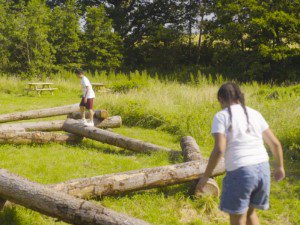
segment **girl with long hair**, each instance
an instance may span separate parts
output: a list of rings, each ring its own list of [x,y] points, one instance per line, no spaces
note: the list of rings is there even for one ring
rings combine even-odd
[[[283,156],[281,144],[270,129],[268,124],[259,112],[245,105],[245,98],[238,85],[231,82],[229,82],[222,85],[218,92],[218,100],[223,110],[219,112],[214,116],[212,127],[212,133],[215,141],[214,148],[210,156],[206,170],[203,177],[198,184],[198,188],[202,190],[220,159],[224,154],[225,160],[226,177],[223,180],[221,199],[219,209],[230,214],[230,225],[258,225],[259,221],[255,209],[261,209],[265,210],[269,208],[270,180],[269,158],[266,150],[264,146],[264,142],[269,146],[274,156],[275,164],[274,176],[276,181],[280,181],[285,177],[285,173],[283,163]]]

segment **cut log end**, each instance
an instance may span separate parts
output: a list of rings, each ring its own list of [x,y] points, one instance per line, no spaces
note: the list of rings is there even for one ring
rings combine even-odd
[[[217,183],[214,179],[210,178],[207,182],[203,189],[203,192],[202,192],[196,187],[194,194],[194,196],[199,198],[207,195],[211,195],[214,196],[219,197],[220,193],[220,190]],[[199,181],[200,182],[201,178]]]

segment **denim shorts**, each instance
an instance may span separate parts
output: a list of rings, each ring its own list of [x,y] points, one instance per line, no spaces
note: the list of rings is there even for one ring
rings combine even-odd
[[[266,210],[269,208],[270,181],[270,169],[269,162],[264,162],[259,164],[242,167],[232,171],[228,171],[223,181],[222,194],[219,209],[230,214],[242,214],[246,213],[249,207]]]

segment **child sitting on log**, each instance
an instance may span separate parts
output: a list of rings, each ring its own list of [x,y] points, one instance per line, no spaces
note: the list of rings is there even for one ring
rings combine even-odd
[[[83,123],[88,126],[94,126],[93,118],[94,114],[93,107],[93,101],[95,97],[95,94],[92,88],[92,86],[89,80],[85,75],[84,77],[83,71],[79,69],[77,69],[76,72],[77,77],[81,79],[82,93],[83,93],[82,98],[80,103],[80,107],[81,117]],[[86,121],[85,116],[85,108],[88,110],[89,114],[89,122]]]
[[[283,156],[281,144],[269,128],[269,126],[261,114],[257,111],[251,108],[245,106],[244,94],[240,90],[239,86],[234,83],[229,82],[222,85],[218,92],[218,99],[223,110],[217,113],[213,120],[212,131],[215,141],[214,148],[209,159],[209,162],[203,177],[198,183],[198,187],[201,191],[205,185],[223,154],[225,154],[225,163],[226,175],[223,181],[221,199],[219,209],[230,214],[230,221],[231,225],[258,225],[259,221],[255,209],[261,209],[265,210],[269,209],[270,177],[269,158],[266,150],[264,146],[264,140],[270,148],[275,158],[275,165],[274,176],[276,181],[282,180],[285,176],[285,171],[283,165]]]

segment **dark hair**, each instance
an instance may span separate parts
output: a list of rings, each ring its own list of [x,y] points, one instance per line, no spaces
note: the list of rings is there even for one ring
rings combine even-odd
[[[238,85],[232,82],[228,82],[228,83],[223,84],[220,88],[217,95],[219,100],[222,99],[227,105],[228,103],[228,110],[230,117],[230,121],[232,124],[232,114],[230,104],[233,102],[239,102],[241,105],[243,109],[247,119],[247,123],[248,127],[247,128],[247,132],[250,132],[249,125],[249,117],[246,109],[245,102],[244,94],[241,91]],[[229,131],[233,130],[232,129],[232,126],[230,123]]]
[[[79,69],[75,69],[75,71],[76,75],[80,75],[83,74],[83,70]]]

